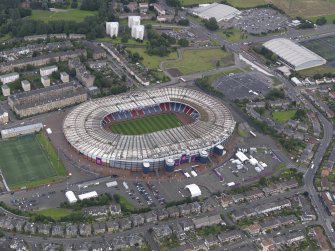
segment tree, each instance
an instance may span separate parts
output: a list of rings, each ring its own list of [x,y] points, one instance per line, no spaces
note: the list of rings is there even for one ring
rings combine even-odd
[[[212,17],[208,20],[205,20],[205,25],[207,29],[214,31],[218,29],[219,28],[216,18]]]
[[[325,17],[321,17],[317,19],[316,22],[317,25],[323,25],[327,23],[327,19]]]
[[[178,40],[178,44],[182,47],[188,47],[189,45],[189,41],[186,39],[184,38],[182,38]]]
[[[187,19],[182,19],[178,21],[178,25],[187,26],[189,26],[189,20]]]
[[[181,5],[180,0],[166,0],[166,4],[171,7],[180,7]]]
[[[71,4],[71,8],[73,9],[77,9],[78,7],[78,2],[73,1]]]
[[[221,48],[223,51],[226,51],[226,49],[225,45],[222,45]]]

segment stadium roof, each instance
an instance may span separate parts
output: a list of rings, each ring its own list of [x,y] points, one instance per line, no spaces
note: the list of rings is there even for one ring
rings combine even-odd
[[[127,93],[89,101],[78,106],[68,114],[64,121],[63,128],[64,134],[68,142],[79,152],[93,159],[101,158],[104,163],[117,160],[141,162],[145,160],[150,160],[159,159],[163,160],[167,157],[180,157],[184,150],[189,150],[191,154],[199,154],[199,151],[209,149],[227,140],[233,132],[235,126],[235,122],[229,110],[218,100],[208,95],[198,91],[184,88],[160,88],[137,92]],[[153,107],[166,102],[178,102],[192,107],[200,113],[200,118],[192,123],[178,127],[146,134],[140,135],[129,135],[117,134],[105,129],[102,125],[104,118],[108,115],[115,112],[130,111],[134,109],[149,107]]]
[[[208,19],[213,17],[219,22],[223,20],[229,20],[237,15],[239,15],[241,12],[237,9],[228,5],[221,4],[215,3],[213,3],[206,6],[196,8],[193,10],[193,14],[199,16],[199,17],[204,19]]]
[[[201,196],[201,191],[198,185],[194,184],[188,184],[190,185],[186,185],[185,188],[186,189],[188,189],[190,193],[192,198],[196,197]]]
[[[263,46],[274,53],[288,64],[292,68],[297,71],[322,65],[326,63],[326,60],[315,53],[304,47],[288,39],[280,38],[276,38],[278,39],[273,39],[263,44]]]

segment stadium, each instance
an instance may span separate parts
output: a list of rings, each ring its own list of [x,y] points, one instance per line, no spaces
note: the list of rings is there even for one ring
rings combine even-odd
[[[209,154],[224,155],[224,146],[232,134],[236,124],[229,110],[218,100],[208,95],[198,91],[184,88],[163,88],[135,92],[88,101],[74,108],[65,118],[63,124],[63,131],[66,139],[71,146],[82,155],[99,165],[136,171],[142,170],[146,173],[163,167],[167,172],[173,172],[176,167],[185,163],[196,162],[207,163]]]

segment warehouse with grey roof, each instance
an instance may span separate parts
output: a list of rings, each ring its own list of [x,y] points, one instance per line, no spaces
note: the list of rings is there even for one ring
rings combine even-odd
[[[302,70],[326,64],[326,60],[320,56],[306,48],[288,39],[280,38],[276,38],[278,39],[273,39],[263,44],[264,47],[272,52],[278,56],[283,62],[296,71]]]
[[[217,20],[217,22],[230,20],[232,18],[236,16],[241,14],[241,12],[237,9],[228,5],[221,4],[215,3],[211,4],[193,9],[193,14],[203,19],[207,20],[213,17]]]

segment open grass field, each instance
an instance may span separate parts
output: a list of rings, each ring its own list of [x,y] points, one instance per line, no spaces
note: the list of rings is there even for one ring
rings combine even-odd
[[[120,134],[131,135],[139,135],[158,131],[177,127],[182,125],[174,113],[165,113],[162,114],[151,116],[130,120],[123,122],[112,124],[111,127],[112,132]]]
[[[66,216],[70,215],[73,211],[68,209],[58,208],[48,208],[50,209],[39,210],[34,212],[37,213],[41,215],[48,216],[54,219],[54,220],[58,220],[63,217]]]
[[[62,11],[58,12],[54,12],[43,10],[34,10],[33,9],[32,14],[29,18],[36,20],[40,20],[45,22],[54,21],[61,21],[59,20],[66,21],[73,21],[80,22],[84,20],[87,16],[92,16],[96,15],[96,12],[92,11],[87,11],[72,9]]]
[[[265,0],[228,0],[227,2],[237,8],[251,8],[257,6],[266,4],[268,2]]]
[[[331,67],[326,65],[321,65],[323,66],[319,66],[308,69],[302,70],[297,72],[303,77],[311,77],[315,75],[316,74],[320,74],[322,75],[326,73],[334,73],[335,75],[335,67]]]
[[[307,42],[302,42],[301,44],[324,58],[328,61],[335,61],[335,36],[330,36],[332,37],[326,37],[313,40],[305,41]]]
[[[4,176],[8,186],[12,189],[16,189],[22,187],[28,187],[35,186],[51,182],[57,180],[57,171],[53,168],[51,163],[48,158],[47,153],[43,149],[35,136],[29,136],[19,139],[4,141],[0,141],[0,168]]]
[[[272,118],[276,121],[280,123],[285,123],[294,117],[297,111],[295,110],[288,110],[286,111],[282,111],[272,112]]]
[[[173,61],[165,63],[165,68],[177,68],[183,75],[187,75],[203,71],[206,71],[215,68],[218,61],[220,62],[220,67],[223,67],[231,65],[235,62],[232,54],[224,51],[218,48],[212,49],[188,49],[184,50],[182,56],[182,60],[178,61]]]
[[[149,69],[157,69],[159,68],[159,64],[163,61],[171,60],[174,59],[178,59],[177,52],[171,52],[168,56],[162,57],[154,55],[149,55],[144,51],[147,49],[143,48],[129,48],[128,46],[127,50],[133,53],[137,52],[143,59],[141,62],[143,65]]]
[[[219,36],[231,42],[235,42],[244,39],[245,39],[249,36],[247,34],[243,34],[239,29],[235,28],[230,28],[232,29],[223,30],[225,31],[220,30],[216,32]]]
[[[272,3],[289,15],[293,17],[300,16],[305,17],[309,17],[327,15],[332,15],[334,14],[335,6],[335,0],[265,0],[266,2],[271,3]]]

